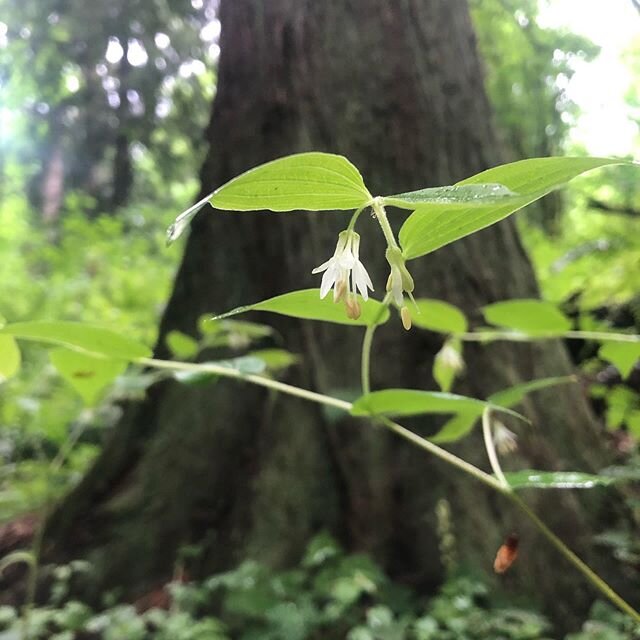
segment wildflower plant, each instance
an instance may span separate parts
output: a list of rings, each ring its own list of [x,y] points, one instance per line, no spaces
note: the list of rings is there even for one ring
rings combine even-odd
[[[234,378],[337,409],[387,429],[507,497],[526,515],[546,538],[595,588],[638,623],[640,614],[561,541],[517,494],[521,488],[588,488],[612,483],[616,478],[607,475],[525,469],[505,474],[498,458],[516,447],[516,436],[501,424],[500,415],[509,414],[522,418],[514,409],[529,393],[547,387],[574,382],[573,377],[556,377],[530,381],[480,399],[448,393],[454,379],[464,368],[463,347],[465,342],[570,338],[599,341],[601,358],[611,361],[626,377],[640,354],[640,336],[605,332],[575,331],[561,311],[549,303],[536,300],[509,300],[486,306],[481,312],[493,328],[470,332],[465,314],[447,302],[416,297],[409,262],[499,221],[587,171],[608,165],[632,163],[614,159],[582,157],[535,158],[495,167],[450,186],[430,188],[387,196],[372,196],[357,168],[343,156],[313,152],[284,157],[257,167],[235,177],[180,215],[168,231],[168,243],[176,241],[205,203],[221,211],[353,211],[345,230],[339,233],[333,254],[312,272],[321,277],[319,288],[285,292],[277,297],[240,307],[213,319],[219,322],[253,309],[304,319],[360,326],[364,329],[361,363],[362,394],[354,403],[279,381],[273,372],[273,355],[255,353],[229,361],[198,363],[154,359],[149,349],[116,332],[92,326],[66,322],[28,322],[8,324],[0,329],[0,376],[13,376],[20,367],[20,352],[16,340],[34,340],[55,346],[54,367],[86,397],[92,397],[121,373],[125,362],[135,363],[185,381],[190,376],[217,376]],[[434,360],[434,377],[442,390],[396,389],[372,390],[370,385],[371,349],[376,327],[388,321],[395,308],[405,329],[434,330],[446,336],[445,344]],[[360,258],[360,244],[368,239],[354,230],[363,211],[371,210],[387,245],[383,257],[390,269],[386,283],[372,282]],[[467,435],[481,422],[485,446],[492,473],[488,473],[442,447]],[[424,439],[395,421],[397,417],[444,413],[451,416],[436,435]],[[390,206],[411,211],[395,237],[386,213]],[[371,297],[368,291],[384,291],[380,301]]]

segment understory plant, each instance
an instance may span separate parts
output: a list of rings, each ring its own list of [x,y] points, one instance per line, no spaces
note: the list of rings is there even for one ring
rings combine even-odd
[[[507,474],[501,468],[500,453],[513,446],[514,436],[499,419],[505,413],[527,421],[514,409],[528,393],[554,385],[571,383],[571,377],[536,379],[481,399],[449,393],[453,380],[463,366],[464,343],[503,340],[587,339],[600,343],[599,356],[613,363],[625,377],[640,357],[640,336],[603,330],[573,330],[570,320],[554,305],[540,300],[506,300],[486,306],[481,311],[490,326],[470,331],[468,320],[459,309],[443,301],[417,298],[409,262],[495,223],[587,171],[607,165],[632,163],[611,159],[580,157],[535,158],[496,167],[451,185],[386,196],[372,196],[357,168],[343,156],[313,152],[289,156],[264,164],[238,176],[180,215],[168,231],[168,242],[176,241],[205,203],[221,211],[353,211],[331,254],[313,273],[322,274],[319,288],[294,291],[239,308],[211,319],[205,340],[215,340],[235,326],[242,336],[256,328],[229,318],[254,309],[293,317],[362,327],[361,395],[353,402],[281,382],[273,375],[287,357],[286,353],[250,352],[236,359],[209,362],[154,359],[150,350],[121,333],[91,325],[68,322],[23,322],[6,324],[0,331],[0,373],[7,378],[20,369],[19,339],[51,344],[50,359],[57,371],[84,397],[93,399],[132,363],[160,375],[171,375],[184,382],[211,377],[233,378],[303,399],[361,418],[364,424],[383,427],[510,499],[533,523],[543,536],[603,595],[638,624],[640,614],[560,540],[519,495],[520,488],[590,488],[619,480],[612,475],[525,469]],[[376,329],[389,320],[395,309],[405,330],[416,327],[446,334],[445,345],[434,360],[434,376],[441,388],[440,392],[415,389],[370,389],[371,349]],[[370,209],[387,243],[383,257],[390,271],[386,283],[373,283],[360,259],[360,247],[367,239],[355,230],[362,213]],[[480,423],[491,474],[442,447],[467,435]],[[397,417],[442,413],[451,416],[436,435],[425,439],[396,421]],[[396,237],[386,215],[389,206],[411,211]],[[172,335],[173,352],[192,355],[199,345],[183,334]],[[38,545],[31,560],[31,593],[36,588]],[[370,296],[374,290],[384,292],[377,300]]]
[[[173,581],[154,591],[155,601],[148,594],[133,603],[120,601],[114,594],[105,594],[101,608],[89,605],[71,594],[74,579],[92,580],[92,566],[80,562],[44,568],[51,580],[48,599],[32,611],[31,639],[41,640],[230,640],[389,640],[551,640],[551,623],[537,612],[496,602],[481,578],[454,570],[435,596],[427,600],[391,580],[369,556],[362,554],[346,554],[331,536],[323,532],[312,539],[299,563],[287,570],[275,570],[249,559],[229,571],[191,582]],[[565,640],[626,640],[633,629],[633,620],[602,602],[596,602],[580,632],[566,636]],[[9,640],[20,636],[21,621],[15,607],[0,607],[0,640]]]

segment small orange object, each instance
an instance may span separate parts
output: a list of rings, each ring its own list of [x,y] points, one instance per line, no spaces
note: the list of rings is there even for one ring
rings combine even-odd
[[[494,561],[494,572],[501,574],[507,571],[515,561],[518,555],[518,547],[519,539],[516,533],[511,533],[506,539],[503,545],[499,548]]]

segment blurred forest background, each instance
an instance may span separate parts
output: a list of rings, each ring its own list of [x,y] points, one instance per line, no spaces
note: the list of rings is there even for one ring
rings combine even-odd
[[[82,0],[0,0],[0,314],[8,321],[48,319],[80,320],[111,326],[150,345],[155,344],[185,243],[165,248],[166,227],[199,195],[215,188],[202,168],[211,143],[206,133],[217,88],[221,25],[217,0],[115,0],[101,3]],[[557,638],[546,616],[557,622],[557,613],[545,610],[545,599],[511,593],[508,579],[495,594],[491,580],[474,565],[456,561],[455,514],[446,500],[438,500],[427,537],[447,574],[419,593],[386,576],[387,564],[370,548],[343,548],[326,532],[307,539],[294,567],[234,556],[235,569],[221,565],[195,535],[170,541],[166,561],[174,570],[174,579],[155,561],[147,585],[137,574],[135,590],[108,576],[109,590],[80,603],[73,586],[91,584],[92,554],[77,562],[68,544],[48,570],[47,594],[33,613],[34,637],[177,638],[311,638],[331,627],[336,636],[356,640],[404,638]],[[633,1],[509,0],[469,0],[470,10],[503,160],[552,155],[592,155],[637,158],[640,152],[640,11]],[[43,349],[25,348],[22,374],[0,385],[0,544],[3,554],[32,542],[37,522],[84,477],[122,416],[124,405],[141,399],[156,378],[145,371],[126,371],[105,394],[63,382]],[[517,226],[545,298],[561,305],[580,329],[615,327],[640,332],[640,183],[635,172],[622,169],[593,172],[517,216]],[[568,348],[600,427],[601,444],[610,462],[640,476],[640,368],[624,381],[614,367],[599,360],[592,344],[573,342]],[[622,498],[636,528],[612,528],[602,519],[588,543],[637,584],[640,567],[640,493],[627,487]],[[600,603],[570,622],[572,640],[632,638],[625,617]],[[240,322],[203,338],[231,350],[273,337],[269,326]],[[165,332],[159,349],[184,359],[196,356],[196,325]],[[0,611],[0,628],[12,629],[16,616],[14,587]],[[206,566],[230,569],[227,573],[188,579],[203,553]],[[273,351],[281,370],[296,366],[296,355]],[[68,527],[59,513],[51,533],[57,544]],[[229,251],[223,240],[211,252]],[[570,576],[574,589],[581,590],[578,576]],[[87,530],[101,532],[100,519]],[[2,640],[20,636],[0,631]],[[266,160],[258,150],[253,164]],[[495,541],[508,531],[492,531]],[[216,602],[216,618],[206,607]]]

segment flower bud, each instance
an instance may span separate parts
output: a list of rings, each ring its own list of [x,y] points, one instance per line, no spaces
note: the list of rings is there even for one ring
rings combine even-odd
[[[410,311],[406,305],[401,308],[400,313],[403,326],[406,331],[410,330],[412,326],[412,321]]]
[[[345,301],[346,312],[348,317],[353,320],[357,320],[361,314],[361,307],[358,301],[355,297],[348,297]]]

